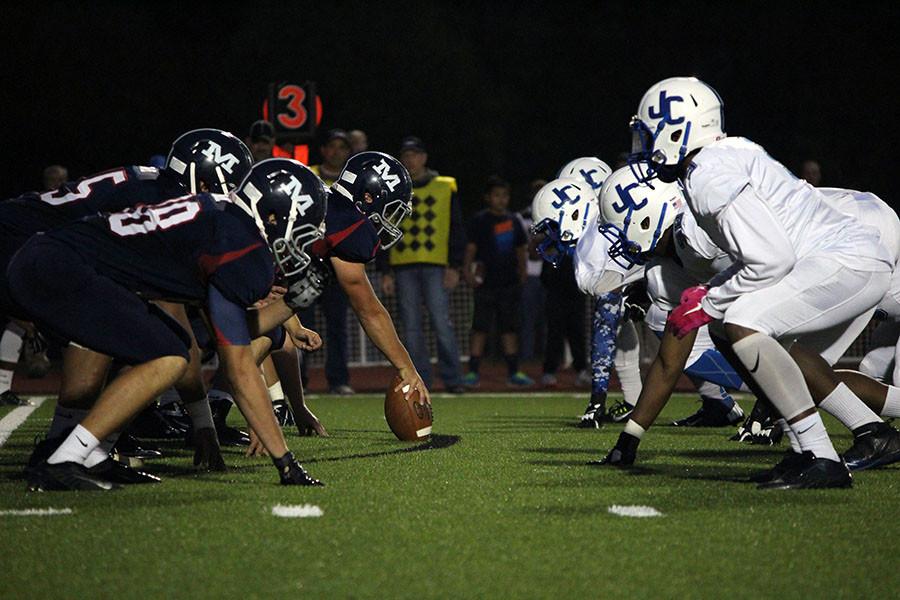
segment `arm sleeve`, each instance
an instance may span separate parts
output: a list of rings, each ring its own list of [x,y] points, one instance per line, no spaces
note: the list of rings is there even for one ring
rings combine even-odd
[[[228,300],[213,284],[208,287],[207,306],[211,324],[216,338],[217,345],[249,345],[251,340],[247,322],[247,314],[245,309]]]
[[[463,219],[462,210],[457,191],[454,191],[451,196],[450,206],[451,216],[449,239],[448,262],[450,267],[458,268],[462,265],[466,242],[466,231]]]
[[[768,204],[748,185],[726,206],[716,216],[716,223],[722,237],[726,241],[729,253],[736,263],[730,278],[717,278],[725,280],[711,289],[702,302],[703,310],[720,320],[728,308],[742,295],[774,285],[788,273],[796,262],[796,256],[786,231]]]

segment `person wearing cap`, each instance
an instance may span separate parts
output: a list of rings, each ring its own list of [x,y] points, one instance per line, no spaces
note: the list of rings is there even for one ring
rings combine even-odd
[[[431,363],[424,333],[421,308],[424,303],[436,336],[438,353],[438,369],[446,389],[452,393],[463,393],[458,345],[450,316],[449,293],[458,284],[466,243],[466,237],[455,179],[427,168],[428,155],[424,143],[418,137],[410,136],[403,139],[398,156],[409,172],[413,183],[413,206],[411,214],[400,225],[404,235],[389,251],[388,260],[389,268],[382,276],[382,290],[387,296],[397,292],[405,343],[416,367],[427,386],[431,387]]]
[[[245,140],[247,145],[251,152],[254,162],[258,162],[273,157],[273,152],[275,141],[275,133],[273,125],[265,120],[257,120],[251,126],[248,136]]]
[[[348,132],[348,137],[351,147],[352,154],[357,154],[368,150],[369,146],[367,135],[365,131],[359,129],[355,129]]]
[[[325,317],[326,341],[325,346],[326,352],[325,373],[330,393],[341,395],[351,395],[355,393],[349,383],[347,314],[349,306],[347,296],[336,281],[332,280],[320,297],[318,302]],[[350,138],[344,129],[332,129],[327,132],[319,149],[322,159],[321,163],[309,166],[323,181],[327,186],[331,186],[337,179],[351,154]],[[310,308],[302,313],[302,318],[312,322],[314,309]]]

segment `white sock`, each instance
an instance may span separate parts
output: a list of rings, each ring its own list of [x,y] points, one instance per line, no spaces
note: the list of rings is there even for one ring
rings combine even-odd
[[[735,353],[769,398],[779,413],[789,420],[803,412],[815,407],[801,371],[789,354],[775,339],[757,332],[738,341],[732,346]]]
[[[66,438],[60,446],[48,459],[48,464],[56,464],[64,462],[74,462],[80,464],[85,464],[86,460],[93,450],[99,446],[100,442],[97,438],[81,425],[77,425],[70,435]]]
[[[195,430],[205,428],[214,428],[214,423],[209,403],[207,399],[201,400],[185,404],[185,408],[192,421],[193,426]]]
[[[792,450],[796,453],[801,453],[802,451],[796,434],[784,418],[777,420],[776,425],[781,427],[788,439]]]
[[[19,326],[14,323],[9,323],[0,336],[0,362],[5,362],[14,364],[18,362],[23,345],[24,330]]]
[[[0,368],[0,394],[4,393],[10,390],[12,385],[13,374],[12,370]]]
[[[841,381],[835,388],[818,406],[835,417],[851,431],[870,423],[881,422],[880,418]]]
[[[640,370],[640,351],[639,340],[634,323],[629,321],[620,327],[617,337],[617,344],[614,364],[622,390],[625,402],[632,406],[636,404],[642,390],[642,384]]]
[[[791,428],[796,434],[802,451],[810,451],[818,458],[822,458],[839,462],[840,460],[829,438],[823,422],[820,415],[816,412],[791,424]]]
[[[641,426],[634,421],[629,419],[624,428],[624,432],[637,438],[641,439],[646,430]]]
[[[72,409],[57,405],[53,417],[47,436],[49,438],[53,438],[61,436],[67,430],[76,427],[87,415],[89,411],[80,409]]]
[[[881,415],[887,417],[900,417],[900,388],[892,385],[889,386],[883,408],[882,407]]]
[[[279,381],[272,385],[268,387],[268,391],[269,397],[272,402],[281,401],[285,400],[285,395],[283,391],[282,385],[280,381]]]

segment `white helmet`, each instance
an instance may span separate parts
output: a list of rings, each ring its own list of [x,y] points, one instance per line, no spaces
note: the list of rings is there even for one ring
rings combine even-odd
[[[633,135],[632,158],[649,162],[651,172],[661,167],[673,167],[679,164],[688,153],[726,136],[724,129],[724,109],[722,99],[712,87],[694,77],[675,77],[658,82],[645,93],[639,105],[638,112],[632,119],[630,125]]]
[[[582,180],[590,185],[596,196],[599,195],[599,191],[606,178],[611,174],[612,170],[607,163],[595,157],[581,157],[571,161],[561,168],[557,176],[559,178],[573,178]]]
[[[571,178],[558,178],[544,185],[537,193],[532,202],[533,234],[544,234],[544,239],[537,245],[536,250],[543,258],[554,266],[558,266],[564,257],[572,254],[578,240],[588,225],[596,221],[598,213],[596,196],[590,185],[579,179]]]
[[[684,197],[680,184],[676,182],[667,183],[657,179],[643,180],[635,170],[627,166],[617,170],[607,178],[600,191],[600,232],[611,241],[609,256],[619,264],[627,267],[643,264],[647,261],[647,254],[655,249],[660,237],[672,224],[685,205]]]

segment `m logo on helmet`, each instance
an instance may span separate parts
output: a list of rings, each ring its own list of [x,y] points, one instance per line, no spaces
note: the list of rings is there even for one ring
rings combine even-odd
[[[576,204],[581,198],[580,194],[576,194],[574,198],[569,197],[567,190],[574,187],[577,191],[577,187],[571,184],[564,185],[566,186],[552,188],[554,193],[559,199],[559,201],[552,201],[553,208],[558,209],[569,203]]]
[[[223,155],[221,146],[215,142],[209,141],[206,149],[202,150],[201,153],[210,160],[214,162],[230,174],[232,174],[234,168],[238,163],[239,161],[237,157],[230,153]]]
[[[290,196],[292,203],[296,208],[300,216],[305,216],[307,210],[313,203],[313,198],[308,194],[303,194],[302,184],[297,178],[292,175],[289,181],[282,185],[282,191]]]
[[[648,199],[644,198],[636,202],[629,191],[641,184],[634,182],[627,185],[623,188],[620,183],[614,187],[622,203],[614,202],[610,206],[618,213],[622,213],[629,212],[633,210],[638,210],[647,205]]]
[[[395,188],[400,182],[400,177],[397,175],[390,172],[390,165],[383,159],[372,168],[378,173],[391,192],[394,192]]]
[[[682,123],[685,119],[684,116],[674,119],[671,112],[671,104],[674,102],[683,102],[683,98],[679,96],[668,97],[666,90],[661,90],[659,98],[659,109],[657,110],[652,106],[649,107],[649,117],[652,119],[660,119],[664,122],[673,125]]]

